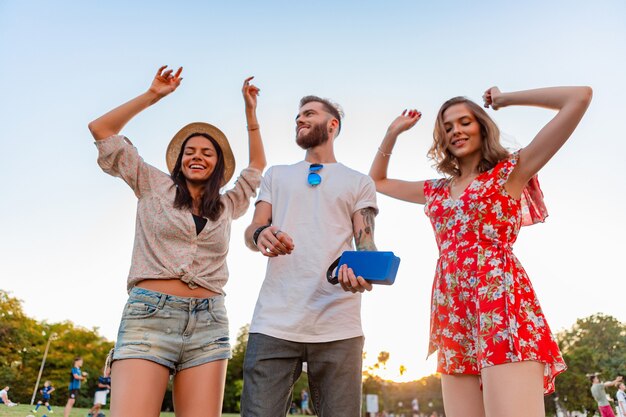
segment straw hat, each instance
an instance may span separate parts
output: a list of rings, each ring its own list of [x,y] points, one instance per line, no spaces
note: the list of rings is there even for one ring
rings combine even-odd
[[[224,175],[221,185],[225,185],[233,176],[235,168],[235,159],[229,143],[224,133],[216,127],[210,124],[202,122],[194,122],[185,126],[176,133],[168,145],[166,153],[166,161],[168,169],[171,175],[174,168],[183,143],[186,139],[194,134],[202,133],[207,135],[214,139],[220,147],[223,155],[225,168]]]

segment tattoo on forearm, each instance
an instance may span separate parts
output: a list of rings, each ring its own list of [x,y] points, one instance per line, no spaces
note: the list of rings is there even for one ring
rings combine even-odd
[[[375,217],[375,210],[371,208],[365,208],[360,210],[360,214],[361,214],[364,220],[364,227],[358,230],[355,236],[355,242],[357,250],[377,250],[373,239],[373,235],[375,223],[374,221]]]

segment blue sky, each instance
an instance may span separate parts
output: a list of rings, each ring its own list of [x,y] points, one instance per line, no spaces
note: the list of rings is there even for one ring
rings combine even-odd
[[[245,77],[252,74],[261,90],[258,113],[270,165],[300,161],[304,154],[294,143],[294,118],[299,98],[309,93],[332,98],[344,107],[346,118],[335,148],[339,161],[366,173],[388,123],[406,107],[417,107],[425,115],[418,125],[400,138],[391,162],[390,175],[410,180],[438,177],[426,157],[435,115],[442,101],[460,94],[479,101],[484,90],[495,84],[505,91],[556,85],[592,85],[595,100],[574,136],[539,175],[550,216],[545,224],[523,229],[514,250],[530,275],[553,331],[570,327],[576,319],[601,311],[626,321],[623,304],[624,205],[622,166],[626,149],[623,126],[626,90],[626,5],[623,1],[435,2],[277,2],[93,2],[0,0],[0,59],[5,75],[0,87],[0,174],[4,180],[0,209],[0,287],[23,300],[27,314],[51,321],[70,320],[87,327],[97,326],[105,337],[114,339],[123,303],[133,240],[135,197],[124,183],[101,172],[86,123],[145,90],[159,65],[184,66],[184,80],[179,90],[138,116],[123,130],[147,161],[165,170],[164,150],[171,136],[185,123],[202,120],[217,124],[229,137],[240,169],[247,161],[245,121],[240,86]],[[412,377],[434,372],[434,362],[425,362],[430,292],[437,253],[431,227],[421,207],[379,196],[376,239],[379,249],[392,250],[403,259],[396,284],[364,295],[363,312],[368,358],[374,360],[379,350],[391,351],[390,375],[403,363]],[[265,270],[264,258],[244,248],[242,235],[252,211],[233,225],[229,263],[232,278],[226,288],[232,333],[249,321]],[[554,113],[542,109],[507,108],[491,113],[508,140],[526,145]]]

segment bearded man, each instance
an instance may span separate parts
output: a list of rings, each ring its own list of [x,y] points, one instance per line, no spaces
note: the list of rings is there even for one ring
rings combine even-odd
[[[341,110],[329,100],[308,95],[301,100],[296,122],[296,142],[305,152],[304,160],[294,164],[271,167],[264,176],[251,225],[245,231],[246,246],[268,257],[268,265],[251,324],[244,366],[244,383],[242,397],[242,417],[274,417],[287,414],[294,385],[306,363],[312,405],[317,416],[361,416],[361,390],[363,334],[360,315],[361,293],[372,288],[371,284],[354,274],[350,267],[342,266],[338,272],[340,286],[330,285],[326,278],[327,268],[346,250],[353,250],[353,240],[357,250],[376,250],[373,237],[375,216],[377,211],[375,186],[370,178],[336,161],[333,145],[341,129]]]

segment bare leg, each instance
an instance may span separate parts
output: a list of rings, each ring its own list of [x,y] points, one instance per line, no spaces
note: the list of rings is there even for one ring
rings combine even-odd
[[[483,368],[481,373],[482,377],[486,416],[491,417],[505,416],[510,417],[545,417],[543,394],[543,381],[544,363],[532,361],[523,361],[514,363],[504,364]]]
[[[111,398],[111,417],[143,416],[148,417],[158,417],[169,379],[169,369],[151,361],[140,359],[125,359],[113,362],[111,370],[112,383]]]
[[[445,413],[446,417],[485,417],[485,410],[483,402],[483,393],[480,388],[480,378],[476,375],[451,375],[441,374],[442,391]]]
[[[176,417],[192,417],[196,416],[217,417],[221,416],[227,365],[228,360],[219,360],[183,370],[177,373],[174,379],[173,397],[174,401],[174,408]]]
[[[75,402],[75,399],[72,398],[68,399],[68,400],[64,410],[64,417],[69,417],[69,415]]]

